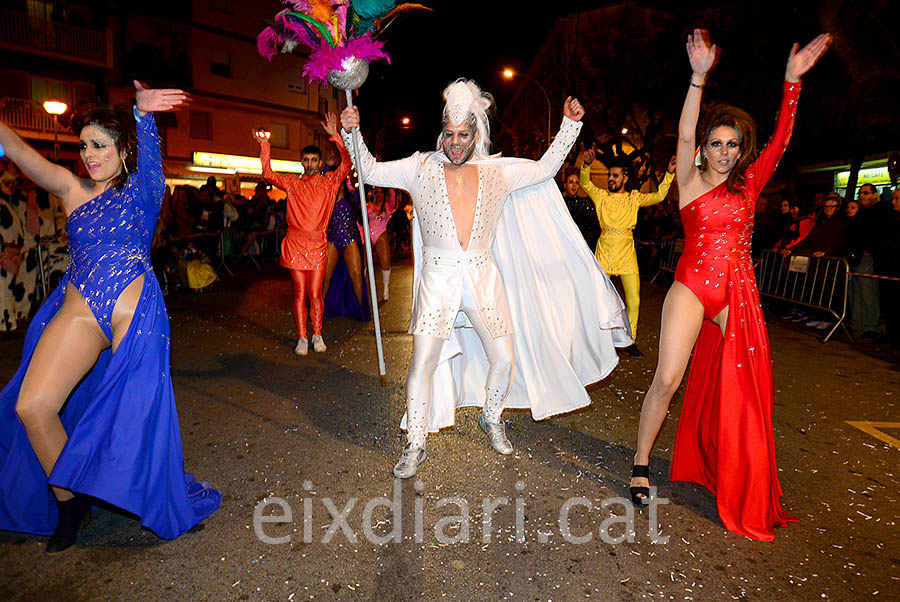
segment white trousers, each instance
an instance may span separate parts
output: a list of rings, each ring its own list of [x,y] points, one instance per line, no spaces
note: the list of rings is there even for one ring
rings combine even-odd
[[[483,414],[487,422],[499,422],[504,403],[511,388],[514,372],[514,343],[512,334],[493,339],[481,317],[468,286],[464,283],[459,311],[464,312],[473,326],[483,347],[489,363],[489,368],[486,380],[486,393]],[[408,441],[412,447],[424,447],[427,434],[427,423],[430,410],[434,373],[438,365],[443,345],[447,342],[442,338],[419,334],[414,336],[412,357],[406,385]]]

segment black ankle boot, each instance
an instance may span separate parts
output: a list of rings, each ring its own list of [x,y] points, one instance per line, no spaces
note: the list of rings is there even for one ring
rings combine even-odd
[[[64,501],[57,501],[59,515],[57,525],[53,534],[50,538],[45,549],[45,554],[54,554],[64,551],[76,543],[77,532],[83,520],[90,511],[91,507],[91,498],[84,495],[75,494],[74,498]]]

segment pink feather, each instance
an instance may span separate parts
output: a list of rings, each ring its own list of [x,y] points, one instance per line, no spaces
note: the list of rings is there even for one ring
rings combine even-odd
[[[265,27],[257,37],[257,46],[259,54],[271,62],[274,57],[279,53],[278,46],[282,40],[276,31],[269,27]]]
[[[313,3],[308,0],[284,0],[284,5],[291,7],[294,11],[299,12],[306,14],[311,14],[313,7]]]
[[[349,40],[346,45],[333,48],[323,44],[311,53],[308,61],[303,69],[303,74],[310,82],[319,81],[325,82],[330,71],[342,70],[342,61],[348,57],[352,57],[369,62],[382,58],[390,62],[390,56],[382,50],[383,42],[375,40],[367,35],[362,37]]]

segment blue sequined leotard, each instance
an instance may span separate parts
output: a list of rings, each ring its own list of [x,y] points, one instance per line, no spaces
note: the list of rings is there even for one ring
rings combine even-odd
[[[327,234],[328,241],[332,243],[340,253],[352,242],[357,241],[359,245],[359,235],[356,214],[351,205],[346,194],[336,203],[333,211]]]
[[[67,280],[81,292],[107,336],[112,337],[110,322],[115,302],[129,283],[142,274],[151,270],[149,254],[156,222],[165,191],[159,140],[152,114],[137,118],[138,137],[141,142],[137,159],[137,173],[131,174],[122,189],[112,187],[77,208],[70,214],[67,224],[71,261],[67,274]]]
[[[324,317],[347,316],[366,321],[370,318],[367,298],[364,294],[361,302],[356,296],[352,280],[344,260],[344,250],[355,241],[360,259],[360,265],[364,265],[363,247],[357,224],[357,213],[353,208],[359,204],[358,196],[345,190],[342,197],[335,205],[327,233],[328,241],[338,249],[338,262],[333,273],[325,299]]]
[[[38,311],[28,328],[20,367],[0,394],[0,530],[19,531],[44,535],[52,533],[57,519],[57,505],[50,484],[102,500],[138,517],[143,525],[165,539],[177,538],[219,508],[222,494],[184,472],[181,438],[172,384],[169,351],[169,324],[160,286],[151,268],[149,256],[153,232],[165,192],[159,138],[152,115],[136,116],[138,144],[137,169],[120,189],[111,188],[72,211],[67,222],[72,261],[65,276]],[[104,332],[112,340],[111,317],[116,301],[128,284],[143,274],[144,278],[138,305],[115,353],[107,347],[68,398],[59,416],[69,438],[48,479],[38,461],[15,409],[21,385],[38,342],[64,301],[69,282],[82,294]]]

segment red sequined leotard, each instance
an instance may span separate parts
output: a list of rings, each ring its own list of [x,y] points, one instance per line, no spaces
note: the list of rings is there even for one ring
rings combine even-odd
[[[704,306],[706,318],[713,318],[727,306],[729,310],[724,338],[718,325],[705,320],[695,346],[683,407],[678,424],[672,461],[671,479],[700,483],[716,495],[720,517],[726,529],[755,539],[769,541],[774,539],[774,527],[796,520],[783,510],[779,501],[782,494],[775,461],[772,418],[773,402],[773,378],[771,354],[750,255],[750,245],[756,200],[778,164],[791,135],[801,83],[786,83],[774,135],[747,172],[744,189],[733,195],[722,183],[680,209],[685,231],[685,248],[674,278],[694,293]]]

